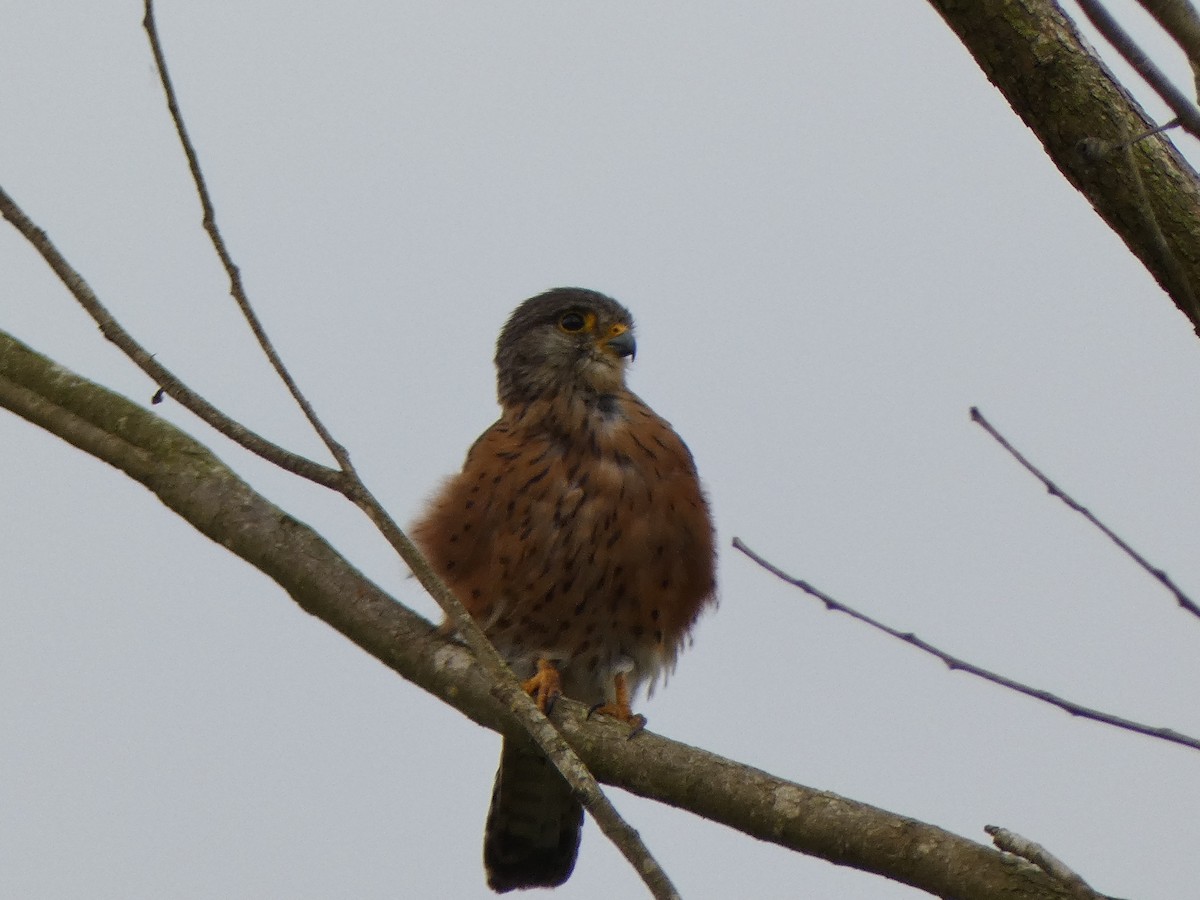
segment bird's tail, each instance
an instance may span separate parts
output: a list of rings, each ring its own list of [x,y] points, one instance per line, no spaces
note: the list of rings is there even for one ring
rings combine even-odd
[[[498,893],[533,887],[553,887],[565,882],[573,870],[579,845],[583,811],[564,778],[530,741],[505,738],[484,834],[484,862],[488,885]]]

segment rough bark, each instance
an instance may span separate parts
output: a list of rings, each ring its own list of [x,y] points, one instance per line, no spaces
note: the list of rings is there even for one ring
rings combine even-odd
[[[1123,149],[1117,146],[1155,126],[1084,40],[1073,23],[1053,0],[929,0],[1015,111],[1037,137],[1056,166],[1138,258],[1200,333],[1200,310],[1195,302],[1200,281],[1200,184],[1194,171],[1167,139],[1157,134]]]
[[[273,579],[302,607],[410,681],[487,728],[511,734],[523,733],[496,698],[490,680],[466,649],[442,638],[431,624],[390,597],[347,562],[316,532],[258,494],[198,441],[142,407],[53,363],[5,333],[0,332],[0,405],[119,470],[151,490],[167,506],[199,530]],[[625,727],[587,718],[582,705],[564,700],[555,707],[553,722],[599,780],[720,822],[752,836],[839,864],[873,872],[946,898],[1056,900],[1069,896],[1065,887],[1031,865],[933,826],[825,792],[786,781],[756,769],[648,732],[628,741]]]

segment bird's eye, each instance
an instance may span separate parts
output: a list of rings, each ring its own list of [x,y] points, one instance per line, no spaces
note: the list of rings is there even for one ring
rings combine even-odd
[[[583,330],[587,324],[587,320],[583,314],[576,312],[567,312],[559,319],[559,325],[562,330],[571,333],[575,333]]]

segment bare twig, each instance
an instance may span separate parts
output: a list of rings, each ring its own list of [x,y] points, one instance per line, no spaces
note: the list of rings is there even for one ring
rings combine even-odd
[[[1133,199],[1142,217],[1149,246],[1156,254],[1161,265],[1171,273],[1172,278],[1182,289],[1178,298],[1194,322],[1200,320],[1200,307],[1188,271],[1168,242],[1147,190],[1134,146],[1147,138],[1188,122],[1188,130],[1194,135],[1200,135],[1195,129],[1200,123],[1200,113],[1192,102],[1179,91],[1141,50],[1098,0],[1080,0],[1081,8],[1094,24],[1145,80],[1161,94],[1165,91],[1171,95],[1167,100],[1172,107],[1192,111],[1189,117],[1178,111],[1176,117],[1161,125],[1145,129],[1117,143],[1095,138],[1084,139],[1080,146],[1087,158],[1100,159],[1122,151],[1131,177]],[[1171,0],[1142,0],[1144,6],[1156,8],[1156,15],[1167,19],[1179,30],[1178,40],[1196,36],[1189,28],[1196,27],[1195,12],[1188,3]],[[1194,75],[1199,71],[1196,62],[1191,62]]]
[[[1175,117],[1164,123],[1145,130],[1117,144],[1113,144],[1105,142],[1095,142],[1088,145],[1087,149],[1094,152],[1097,157],[1101,157],[1113,151],[1126,149],[1150,137],[1180,126],[1180,120]]]
[[[845,605],[803,580],[792,577],[753,551],[739,538],[734,537],[733,546],[769,572],[821,601],[828,610],[843,613],[938,658],[952,670],[960,670],[1057,707],[1073,715],[1200,750],[1200,739],[1183,734],[1167,728],[1149,726],[1077,704],[1044,690],[1032,687],[982,668],[952,655],[930,644],[911,632],[902,632]]]
[[[230,292],[269,361],[314,429],[344,471],[351,470],[348,451],[333,438],[295,382],[270,340],[245,292],[238,266],[234,263],[216,223],[215,211],[198,158],[187,131],[170,77],[155,22],[153,0],[145,0],[143,25],[147,33],[169,110],[190,169],[203,211],[202,223],[229,278]]]
[[[1139,0],[1140,5],[1151,14],[1162,28],[1176,41],[1187,57],[1195,74],[1200,68],[1200,18],[1190,0]]]
[[[976,406],[970,409],[971,419],[979,425],[1024,468],[1042,483],[1050,494],[1058,498],[1071,509],[1077,512],[1099,530],[1157,581],[1173,594],[1179,606],[1200,618],[1200,607],[1177,586],[1165,571],[1154,566],[1098,519],[1088,510],[1063,491],[1006,440],[984,416]]]
[[[339,464],[342,478],[334,486],[366,514],[405,562],[411,567],[421,583],[455,625],[485,666],[494,669],[498,680],[502,680],[507,669],[492,646],[458,600],[426,563],[420,553],[370,491],[357,473],[344,446],[334,438],[299,387],[271,342],[246,293],[239,270],[230,253],[216,220],[215,210],[198,155],[191,140],[170,78],[155,19],[153,0],[144,0],[143,22],[169,109],[203,212],[203,226],[230,281],[230,292],[267,358],[316,432]]]
[[[105,337],[119,348],[163,390],[213,428],[252,452],[290,472],[335,490],[342,490],[345,481],[342,473],[287,450],[262,437],[225,414],[188,387],[133,338],[116,320],[98,298],[83,277],[67,262],[42,229],[38,228],[8,194],[0,187],[0,212],[26,239],[43,258],[78,302],[97,324]]]
[[[1096,28],[1170,108],[1185,129],[1194,136],[1200,137],[1200,111],[1189,97],[1181,92],[1140,48],[1098,0],[1077,0],[1079,7]]]
[[[245,291],[238,268],[229,252],[216,220],[215,210],[197,153],[191,141],[170,77],[155,21],[153,0],[145,0],[143,21],[170,112],[201,203],[204,228],[228,276],[230,292],[275,371],[340,466],[343,477],[338,489],[365,513],[446,614],[494,682],[494,691],[572,786],[605,835],[619,848],[656,898],[678,897],[676,889],[636,832],[616,811],[590,772],[524,690],[485,634],[358,475],[344,446],[334,438],[298,386],[270,340]]]
[[[1105,900],[1102,895],[1098,894],[1083,878],[1042,846],[1016,833],[994,825],[987,825],[984,830],[993,837],[993,842],[998,849],[1018,856],[1034,864],[1070,889],[1073,895],[1081,900]]]

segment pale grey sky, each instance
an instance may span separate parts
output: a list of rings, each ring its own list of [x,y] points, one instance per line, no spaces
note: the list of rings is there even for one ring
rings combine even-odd
[[[348,3],[313,6],[252,2],[161,5],[158,18],[175,80],[229,240],[259,311],[296,376],[396,517],[407,521],[495,414],[491,345],[508,312],[523,298],[556,284],[581,284],[618,296],[639,320],[634,386],[689,442],[711,493],[721,539],[721,607],[705,619],[669,686],[642,707],[653,729],[790,778],[987,841],[984,825],[1003,825],[1044,844],[1106,893],[1127,898],[1192,897],[1200,872],[1194,843],[1200,755],[1080,720],[980,682],[818,606],[727,548],[733,535],[848,603],[978,663],[1120,715],[1200,734],[1200,623],[1038,486],[967,420],[974,403],[1052,475],[1185,586],[1200,594],[1199,345],[1188,324],[1074,190],[924,2],[714,4]],[[292,604],[272,582],[189,529],[135,483],[6,413],[0,416],[0,534],[5,588],[0,627],[0,896],[50,898],[484,897],[479,845],[499,740],[414,689]],[[37,219],[131,331],[175,371],[236,417],[301,451],[319,452],[239,323],[207,243],[140,26],[139,2],[5,4],[0,36],[0,182]],[[917,891],[784,851],[617,791],[613,795],[687,897],[911,898]],[[146,402],[155,387],[109,346],[27,246],[0,227],[0,327],[89,377]],[[161,408],[404,601],[433,616],[433,607],[358,513],[317,489],[271,472],[167,402]],[[556,899],[640,896],[637,879],[589,823],[576,873]],[[1148,43],[1163,65],[1183,69],[1160,41]]]

